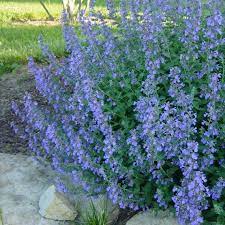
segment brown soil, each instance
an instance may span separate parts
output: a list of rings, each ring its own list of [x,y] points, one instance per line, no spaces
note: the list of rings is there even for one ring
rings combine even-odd
[[[137,213],[137,212],[132,211],[130,210],[124,209],[120,209],[120,211],[118,219],[114,225],[125,225],[127,221]]]
[[[22,100],[24,95],[26,91],[33,89],[34,85],[33,86],[32,78],[28,75],[27,68],[24,66],[16,70],[11,73],[3,74],[5,75],[0,76],[0,152],[9,153],[26,152],[27,150],[26,143],[16,136],[10,126],[10,123],[15,119],[11,111],[11,103],[13,100],[18,101]]]

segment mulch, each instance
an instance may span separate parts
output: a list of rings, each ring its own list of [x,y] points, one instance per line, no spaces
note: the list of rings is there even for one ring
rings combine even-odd
[[[28,74],[26,66],[23,66],[10,73],[4,74],[0,76],[0,152],[5,153],[15,154],[19,152],[26,153],[27,151],[27,143],[18,137],[13,131],[10,126],[10,123],[16,119],[13,114],[11,110],[11,105],[12,101],[21,101],[26,91],[30,91],[30,90],[34,89],[33,79]]]

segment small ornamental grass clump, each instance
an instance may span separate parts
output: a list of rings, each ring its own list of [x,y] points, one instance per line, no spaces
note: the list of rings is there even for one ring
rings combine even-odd
[[[81,220],[80,224],[83,225],[109,225],[109,215],[107,202],[103,202],[103,206],[101,210],[96,206],[95,205],[91,199],[90,209],[86,211],[86,213]]]
[[[147,209],[151,207],[174,207],[180,224],[198,225],[204,222],[219,224],[225,222],[225,196],[223,192],[225,185],[225,62],[224,58],[225,46],[224,26],[225,26],[224,4],[222,0],[205,1],[195,0],[143,0],[122,0],[118,12],[110,0],[108,3],[109,15],[117,22],[112,25],[106,22],[101,15],[93,12],[91,18],[81,17],[82,38],[78,37],[72,26],[68,25],[64,14],[63,25],[67,56],[59,61],[40,39],[43,54],[48,62],[46,66],[37,66],[31,58],[28,66],[35,78],[37,90],[46,101],[41,104],[28,93],[24,98],[23,107],[13,103],[13,111],[26,124],[22,135],[29,140],[29,146],[36,155],[47,158],[51,161],[53,168],[61,174],[68,175],[74,184],[81,183],[85,190],[96,193],[106,192],[111,200],[122,208],[128,207],[134,210]],[[66,187],[61,184],[61,188],[66,192]]]

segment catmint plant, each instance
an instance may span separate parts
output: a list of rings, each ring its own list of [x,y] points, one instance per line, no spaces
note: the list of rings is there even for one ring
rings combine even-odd
[[[221,205],[225,198],[224,192],[225,166],[225,119],[225,101],[224,20],[225,18],[223,0],[206,1],[194,0],[145,0],[141,1],[123,0],[118,4],[111,0],[107,0],[106,4],[112,21],[108,22],[100,13],[94,10],[94,1],[91,1],[91,16],[83,15],[80,19],[81,36],[68,22],[66,13],[62,14],[62,24],[65,42],[65,57],[58,60],[40,37],[39,42],[47,64],[37,65],[31,57],[29,61],[29,69],[35,80],[38,96],[27,93],[22,104],[13,102],[12,109],[24,125],[20,130],[17,124],[11,123],[14,130],[22,137],[28,140],[28,144],[33,153],[48,160],[60,176],[68,176],[70,185],[57,178],[58,187],[62,191],[72,191],[69,187],[78,183],[82,185],[85,191],[97,194],[106,192],[113,202],[123,208],[130,208],[134,210],[144,210],[154,207],[175,209],[178,220],[181,225],[198,225],[208,221],[217,223],[222,218],[215,206]]]

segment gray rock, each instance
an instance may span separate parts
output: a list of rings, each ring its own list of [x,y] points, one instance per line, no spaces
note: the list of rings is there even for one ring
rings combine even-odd
[[[30,157],[25,155],[19,154],[15,155],[0,153],[0,207],[2,210],[2,219],[4,225],[60,225],[63,223],[58,221],[50,220],[41,217],[38,211],[38,202],[40,197],[43,192],[52,182],[54,178],[54,174],[52,170],[41,165]]]
[[[56,191],[56,189],[54,185],[52,185],[43,193],[40,199],[39,204],[40,209],[39,212],[42,216],[49,219],[58,220],[68,220],[72,221],[76,218],[77,214],[77,213],[73,204],[69,202],[69,200],[62,194]]]
[[[127,225],[179,225],[175,217],[172,213],[170,213],[167,211],[153,212],[155,211],[146,211],[148,212],[143,212],[139,213],[130,219],[126,224]]]

